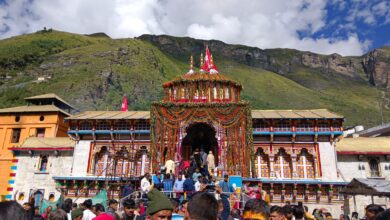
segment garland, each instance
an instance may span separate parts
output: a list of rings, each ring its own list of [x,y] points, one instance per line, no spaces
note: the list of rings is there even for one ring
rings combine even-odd
[[[222,163],[227,171],[231,174],[235,174],[234,171],[239,170],[243,176],[250,177],[250,169],[254,170],[254,162],[250,168],[250,162],[253,158],[253,144],[251,111],[248,102],[228,103],[183,103],[157,102],[152,104],[151,109],[151,153],[154,171],[167,159],[173,159],[175,152],[181,144],[177,136],[180,134],[180,130],[193,123],[205,122],[211,124],[217,125],[223,130],[221,133],[227,144],[222,143],[222,150],[226,152],[225,157],[221,155]],[[167,149],[167,155],[161,155],[166,147]]]

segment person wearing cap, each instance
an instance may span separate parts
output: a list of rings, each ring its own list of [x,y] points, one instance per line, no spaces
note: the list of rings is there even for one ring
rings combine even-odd
[[[166,219],[167,220],[171,220],[173,211],[173,207],[169,199],[161,192],[156,189],[151,189],[149,193],[147,194],[148,200],[148,205],[146,213],[146,219],[149,220],[162,220]]]
[[[82,203],[84,208],[83,215],[83,216],[82,220],[91,220],[97,216],[92,212],[92,200],[90,199],[88,199],[86,200]]]
[[[83,210],[82,208],[78,208],[74,210],[72,210],[71,215],[72,220],[82,220],[83,216]]]

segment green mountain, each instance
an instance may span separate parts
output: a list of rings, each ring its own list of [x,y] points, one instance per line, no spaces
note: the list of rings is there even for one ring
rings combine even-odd
[[[231,45],[218,41],[207,41],[167,36],[143,35],[137,38],[113,39],[103,33],[88,35],[81,35],[56,31],[49,29],[0,41],[0,108],[9,107],[24,104],[23,97],[53,92],[64,98],[80,110],[118,110],[124,93],[129,99],[130,110],[148,110],[151,102],[162,99],[162,83],[171,79],[175,76],[187,72],[189,55],[195,55],[195,64],[199,63],[199,56],[207,43],[214,56],[216,64],[221,72],[242,83],[244,87],[243,98],[250,101],[253,109],[293,109],[326,108],[345,116],[347,126],[359,124],[371,126],[390,120],[390,106],[388,88],[390,88],[390,47],[379,48],[359,57],[343,57],[338,54],[324,55],[289,49],[271,49],[267,50],[239,45]]]

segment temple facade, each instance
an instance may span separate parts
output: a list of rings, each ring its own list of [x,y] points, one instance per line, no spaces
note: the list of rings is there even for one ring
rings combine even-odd
[[[212,151],[216,160],[215,175],[220,177],[224,174],[243,176],[243,181],[267,191],[273,203],[296,202],[301,201],[307,204],[321,204],[336,213],[340,213],[345,198],[338,191],[347,183],[340,177],[337,167],[335,143],[343,132],[344,117],[324,109],[304,110],[250,110],[248,102],[241,100],[242,85],[217,71],[211,57],[207,58],[210,62],[203,66],[197,73],[191,65],[188,72],[164,84],[164,98],[159,102],[153,103],[150,111],[87,111],[66,118],[69,128],[68,135],[77,142],[73,151],[75,159],[70,173],[52,177],[69,197],[90,197],[96,195],[99,189],[109,187],[109,196],[116,197],[120,194],[121,182],[134,181],[146,173],[155,173],[168,160],[188,160],[195,149],[202,149],[207,152]]]

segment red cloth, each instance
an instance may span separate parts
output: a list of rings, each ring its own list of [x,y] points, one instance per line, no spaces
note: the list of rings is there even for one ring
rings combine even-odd
[[[192,165],[190,165],[190,161],[189,160],[185,160],[184,162],[183,160],[182,169],[184,169],[188,168]]]
[[[208,46],[206,46],[206,55],[205,53],[204,63],[202,69],[207,72],[210,72],[211,69],[215,70],[214,71],[214,73],[218,73],[218,69],[217,68],[214,64],[215,63],[211,62],[211,54],[209,50]]]
[[[92,219],[95,220],[114,220],[116,219],[112,216],[107,214],[107,213],[103,213],[98,216]]]
[[[128,101],[126,96],[124,96],[123,101],[121,106],[120,111],[128,111]]]

